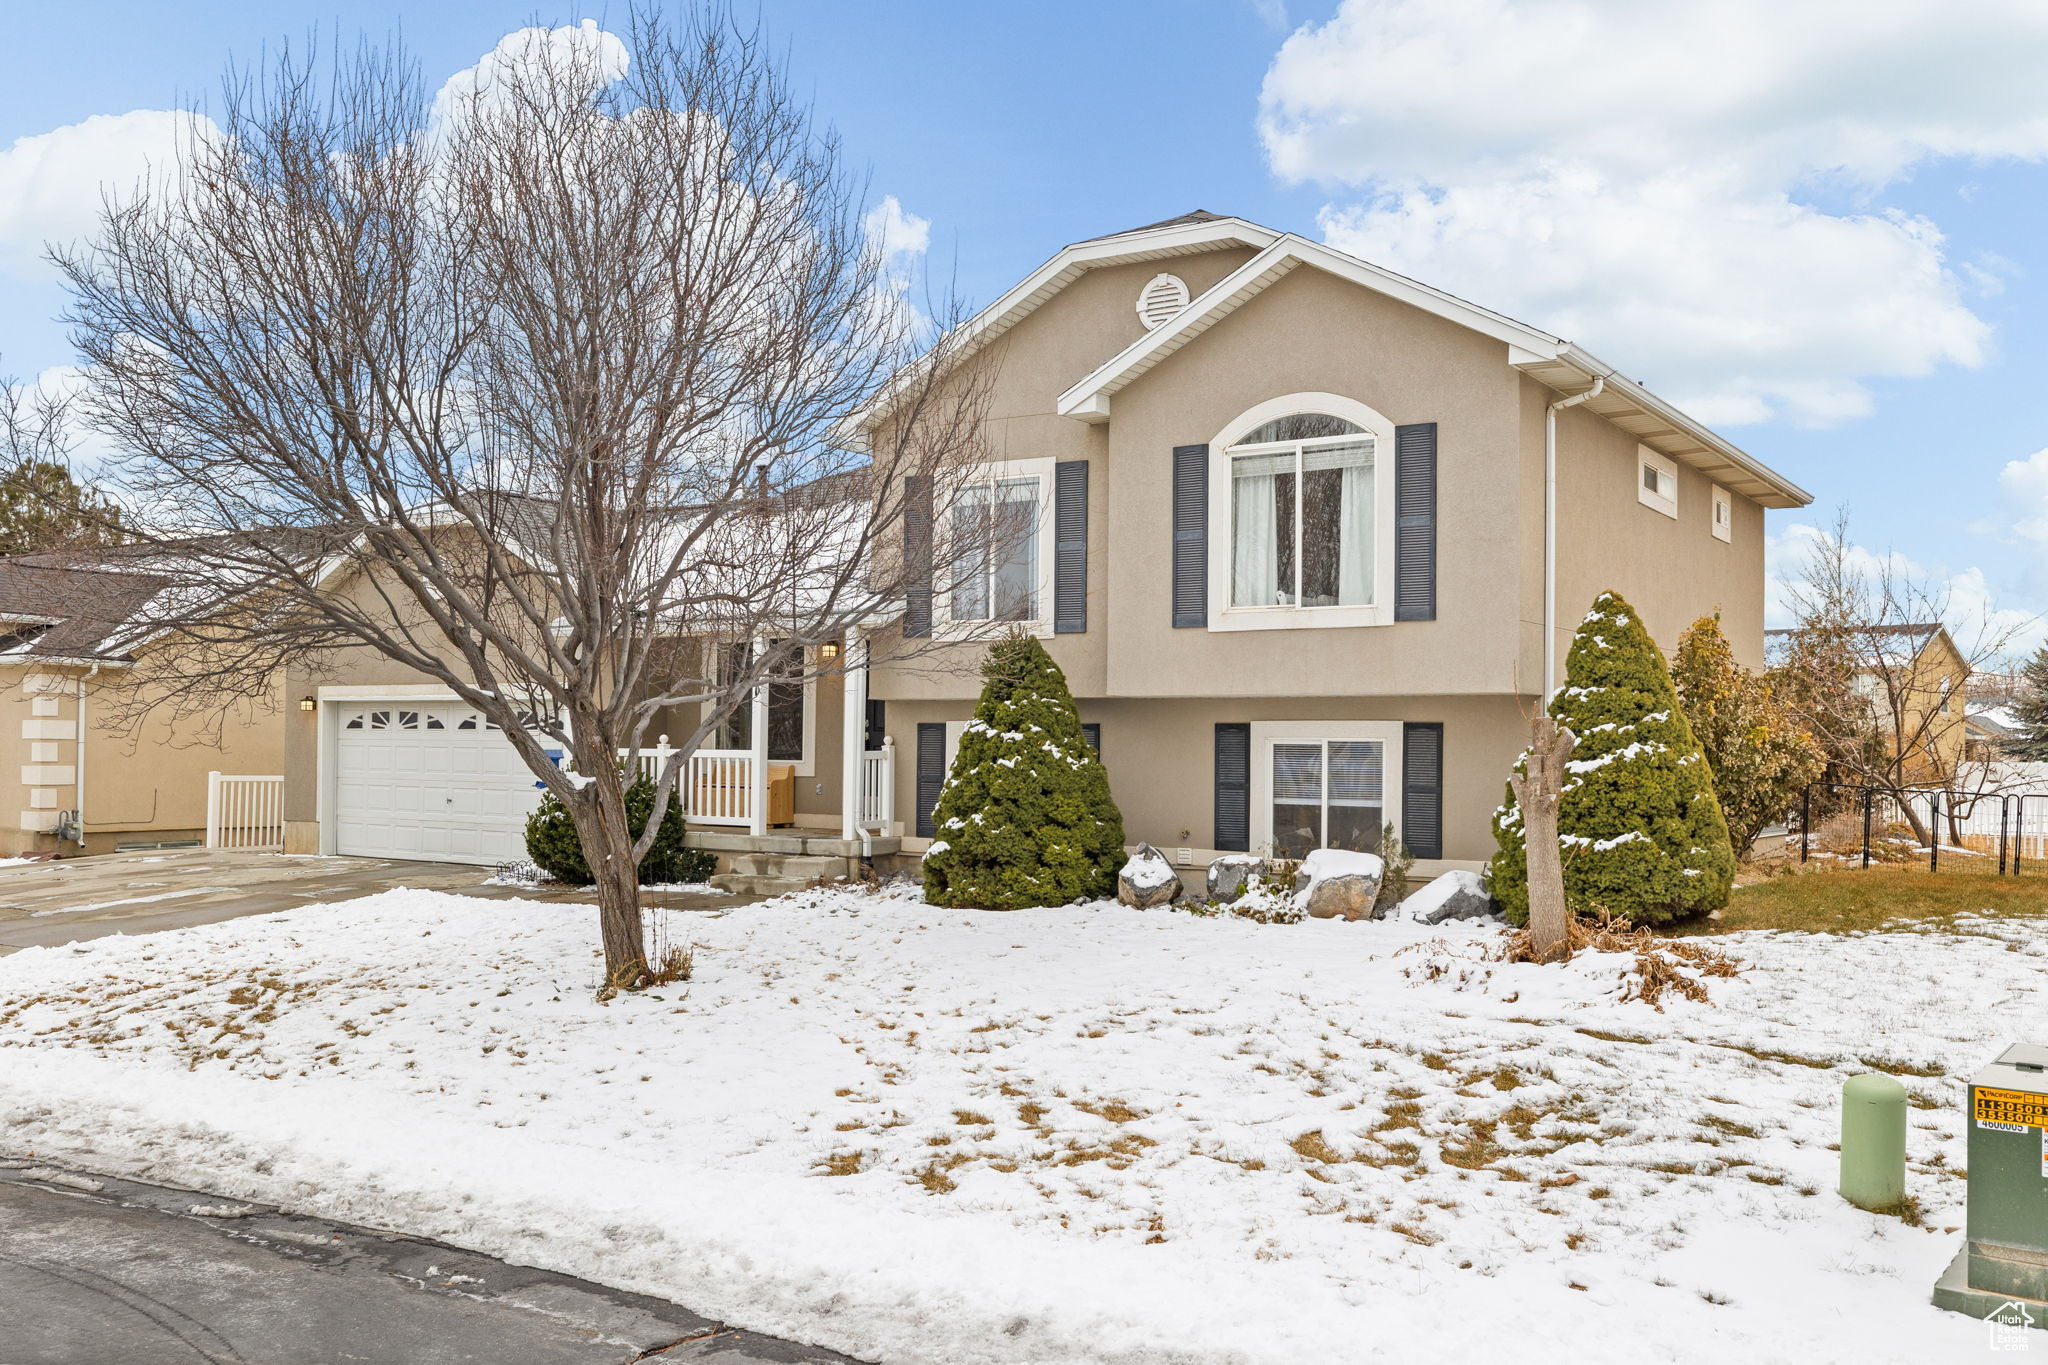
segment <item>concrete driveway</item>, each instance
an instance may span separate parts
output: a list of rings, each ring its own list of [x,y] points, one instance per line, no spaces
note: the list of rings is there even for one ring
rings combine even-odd
[[[137,934],[268,913],[314,903],[350,900],[400,886],[481,897],[537,899],[565,903],[591,903],[590,888],[494,886],[492,868],[444,863],[191,849],[102,855],[0,867],[0,956],[31,946],[51,946],[118,933]],[[754,898],[732,895],[649,892],[646,903],[681,908],[725,908]]]
[[[635,1361],[747,1365],[853,1365],[844,1356],[725,1327],[672,1304],[445,1246],[173,1189],[91,1176],[19,1160],[0,1160],[0,1365],[331,1365],[337,1361],[403,1365],[623,1365]]]

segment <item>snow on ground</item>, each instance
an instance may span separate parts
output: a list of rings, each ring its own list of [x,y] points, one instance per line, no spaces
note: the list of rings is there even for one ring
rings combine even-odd
[[[24,951],[0,962],[0,1129],[12,1151],[416,1233],[670,1298],[723,1320],[888,1361],[1298,1364],[1311,1361],[1662,1362],[1977,1359],[1983,1327],[1927,1305],[1932,1282],[1960,1243],[1960,1077],[2030,1028],[2047,1006],[2039,922],[1987,921],[1964,933],[1731,937],[1743,975],[1711,982],[1713,1005],[1617,1003],[1620,957],[1588,955],[1562,969],[1481,960],[1495,929],[1313,921],[1285,927],[1104,904],[999,914],[929,907],[906,893],[809,892],[761,904],[667,916],[666,932],[696,949],[692,983],[600,1004],[589,909],[405,891],[162,934]],[[1856,1211],[1834,1196],[1839,1085],[1867,1066],[1897,1070],[1913,1095],[1910,1180],[1928,1227]]]

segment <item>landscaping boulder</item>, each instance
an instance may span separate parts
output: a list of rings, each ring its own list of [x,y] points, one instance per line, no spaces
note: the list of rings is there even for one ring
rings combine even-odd
[[[1233,902],[1242,896],[1249,881],[1258,875],[1263,867],[1264,859],[1257,855],[1246,853],[1232,853],[1220,857],[1211,863],[1207,869],[1205,887],[1206,897],[1210,902],[1219,904]]]
[[[1125,905],[1141,909],[1170,904],[1182,893],[1182,885],[1171,864],[1160,851],[1148,844],[1140,843],[1136,851],[1123,866],[1118,877],[1118,901]]]
[[[1454,870],[1439,876],[1401,902],[1398,912],[1401,917],[1419,923],[1433,925],[1451,921],[1501,917],[1501,910],[1493,900],[1484,877],[1472,871]]]
[[[1301,863],[1296,876],[1297,899],[1311,918],[1371,919],[1385,870],[1383,860],[1375,854],[1339,849],[1316,849]]]

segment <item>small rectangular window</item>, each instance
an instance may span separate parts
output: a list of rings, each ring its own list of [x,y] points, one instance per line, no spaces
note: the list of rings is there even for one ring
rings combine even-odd
[[[1725,542],[1732,542],[1732,495],[1725,489],[1717,486],[1713,489],[1712,524],[1712,531],[1715,537]]]
[[[1640,503],[1675,519],[1678,515],[1676,466],[1673,461],[1646,446],[1638,446],[1639,480],[1637,494]]]

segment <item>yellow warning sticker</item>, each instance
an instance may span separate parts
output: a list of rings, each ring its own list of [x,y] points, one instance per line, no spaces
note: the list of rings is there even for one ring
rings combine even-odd
[[[1973,1092],[1975,1121],[1985,1124],[2012,1125],[2048,1129],[2048,1095],[1977,1086]]]

